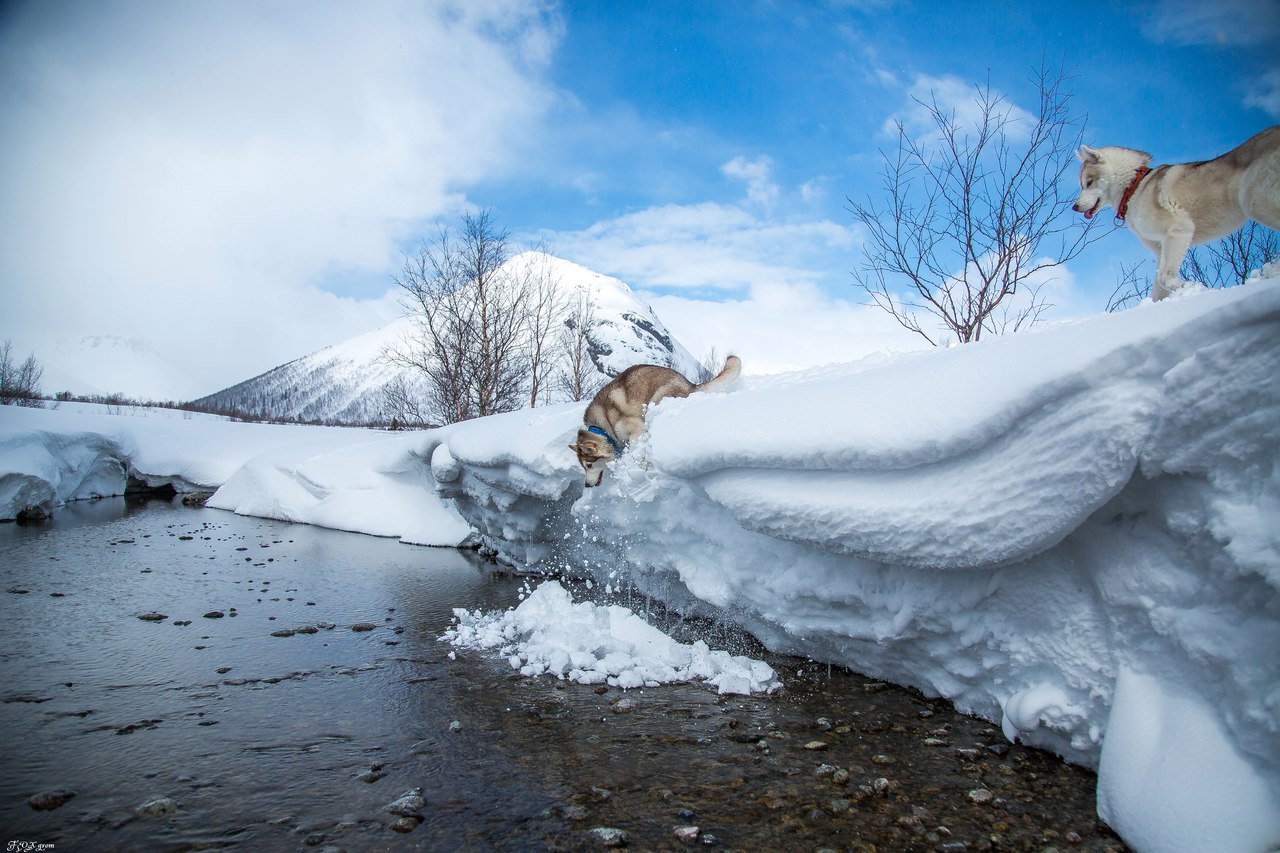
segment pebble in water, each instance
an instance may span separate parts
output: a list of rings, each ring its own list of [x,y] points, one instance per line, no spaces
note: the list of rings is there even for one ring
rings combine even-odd
[[[414,788],[404,793],[399,798],[383,807],[386,812],[407,817],[417,817],[421,819],[420,811],[425,805],[422,788]]]
[[[178,812],[178,804],[169,797],[159,797],[147,801],[135,808],[135,813],[141,817],[152,818],[161,817]]]
[[[391,830],[401,833],[408,833],[413,831],[423,822],[424,818],[420,815],[402,816],[391,824]]]
[[[681,843],[689,845],[696,843],[700,834],[700,828],[697,826],[680,826],[674,828],[674,834]]]
[[[612,827],[596,827],[590,830],[588,834],[592,840],[606,847],[623,847],[628,845],[628,834],[624,830]]]
[[[968,792],[968,799],[976,804],[980,805],[990,803],[994,798],[992,792],[984,788],[977,788]]]
[[[38,811],[51,811],[64,805],[77,794],[73,791],[67,790],[57,790],[55,791],[42,792],[31,796],[27,802],[32,809]]]

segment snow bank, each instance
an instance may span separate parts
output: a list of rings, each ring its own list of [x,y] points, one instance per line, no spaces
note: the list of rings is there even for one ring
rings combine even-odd
[[[613,465],[603,487],[585,492],[568,443],[580,421],[581,407],[458,427],[436,452],[441,490],[508,560],[529,568],[607,576],[620,573],[677,609],[708,610],[746,626],[773,649],[811,656],[952,699],[961,709],[1002,724],[1008,734],[1099,770],[1101,814],[1138,850],[1198,849],[1257,850],[1280,842],[1280,362],[1280,282],[1273,278],[1226,291],[1187,294],[1153,305],[948,350],[909,354],[742,383],[738,392],[665,401],[651,412],[649,439]]]
[[[220,418],[141,408],[68,405],[53,409],[0,408],[0,519],[12,519],[30,508],[46,514],[68,501],[124,494],[132,479],[149,488],[172,484],[179,492],[218,490],[207,505],[246,514],[400,538],[416,544],[456,546],[470,534],[470,526],[437,497],[427,461],[441,438],[435,433],[389,433],[344,428],[234,423]]]
[[[556,580],[544,581],[515,609],[487,614],[455,609],[455,624],[442,638],[457,647],[496,650],[525,676],[551,675],[583,684],[607,684],[626,689],[700,680],[717,687],[720,694],[745,694],[770,691],[780,686],[771,667],[761,661],[710,648],[701,640],[689,645],[679,643],[624,606],[601,606],[588,602],[573,603],[570,594]]]

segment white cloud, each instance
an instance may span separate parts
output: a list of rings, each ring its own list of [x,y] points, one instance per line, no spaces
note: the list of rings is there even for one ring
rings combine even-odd
[[[179,4],[32,4],[10,12],[0,39],[0,105],[7,126],[0,149],[0,277],[7,291],[4,335],[22,336],[36,351],[70,335],[108,334],[147,340],[191,376],[190,395],[202,394],[385,321],[389,309],[378,288],[367,299],[335,297],[317,283],[339,273],[390,283],[401,241],[417,233],[424,221],[458,209],[467,183],[501,174],[519,162],[521,128],[537,122],[555,96],[540,76],[560,31],[535,5],[514,0],[452,3]]]
[[[761,217],[742,206],[707,202],[702,204],[658,206],[600,222],[581,231],[556,233],[548,238],[555,249],[566,257],[599,271],[618,275],[644,288],[688,288],[721,291],[741,291],[756,285],[783,282],[817,283],[830,277],[833,270],[845,270],[858,245],[856,229],[826,220],[786,220]]]
[[[1265,73],[1252,84],[1244,100],[1246,106],[1257,108],[1265,112],[1273,118],[1280,119],[1280,67]]]
[[[742,156],[738,156],[721,166],[721,172],[728,177],[740,180],[746,184],[748,202],[764,208],[770,208],[778,201],[779,189],[772,179],[772,160],[766,155],[751,161]]]
[[[903,106],[882,125],[883,135],[896,137],[899,122],[908,137],[927,147],[935,144],[941,139],[941,132],[930,108],[936,105],[943,116],[954,122],[961,135],[973,135],[983,122],[983,99],[980,95],[980,87],[952,75],[939,77],[919,74],[905,93],[907,99]],[[1004,121],[1004,131],[1011,142],[1027,138],[1036,120],[1033,114],[1008,100],[993,90],[991,95],[1000,101],[994,107],[992,115]]]
[[[676,204],[661,204],[617,214],[575,231],[544,231],[539,234],[561,256],[596,270],[620,277],[642,288],[675,288],[740,294],[755,284],[778,282],[830,283],[834,276],[843,280],[860,243],[859,230],[851,220],[844,224],[825,217],[827,177],[813,179],[798,187],[783,187],[775,178],[775,163],[770,157],[735,155],[719,165],[720,186],[708,192],[728,199]],[[698,185],[701,175],[688,177],[686,184]]]

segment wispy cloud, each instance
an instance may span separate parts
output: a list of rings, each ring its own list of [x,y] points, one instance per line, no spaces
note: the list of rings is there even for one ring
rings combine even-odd
[[[848,298],[834,296],[812,285],[780,283],[756,286],[740,298],[724,300],[700,299],[681,294],[645,294],[672,334],[699,358],[714,348],[721,357],[732,352],[743,358],[745,371],[750,374],[778,373],[823,364],[853,361],[876,352],[913,350],[926,345],[920,338],[906,331],[879,308],[860,304],[851,291]]]
[[[721,166],[721,172],[726,176],[743,181],[747,189],[747,198],[750,203],[765,208],[771,208],[778,200],[779,188],[772,178],[772,160],[767,155],[750,160],[743,156],[738,156]]]
[[[789,222],[761,217],[744,206],[708,202],[694,205],[664,205],[601,221],[581,231],[555,233],[548,238],[561,254],[594,269],[619,275],[645,288],[684,288],[711,291],[742,291],[758,284],[778,282],[813,282],[831,277],[833,269],[845,268],[838,259],[852,255],[857,243],[854,228],[827,220]]]
[[[1148,9],[1143,18],[1142,31],[1153,42],[1184,45],[1251,46],[1274,44],[1280,39],[1280,4],[1250,0],[1219,0],[1209,3],[1198,0],[1156,0]]]
[[[984,107],[981,89],[977,81],[966,81],[954,75],[935,76],[919,74],[906,90],[904,104],[884,121],[882,134],[896,137],[899,124],[908,137],[925,146],[936,144],[942,136],[931,108],[936,106],[941,114],[951,120],[961,135],[975,133],[984,120]],[[994,90],[991,95],[997,101],[993,116],[1003,122],[1005,133],[1011,141],[1026,137],[1035,123],[1035,116]]]
[[[1273,118],[1280,119],[1280,67],[1266,73],[1256,80],[1249,88],[1244,100],[1245,105],[1259,109],[1265,112]]]

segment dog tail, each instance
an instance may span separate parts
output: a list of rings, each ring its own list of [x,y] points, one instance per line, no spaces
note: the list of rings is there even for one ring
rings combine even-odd
[[[717,376],[706,382],[696,386],[695,391],[702,392],[721,392],[726,391],[729,385],[739,377],[741,369],[741,361],[736,355],[730,355],[726,358],[723,368]]]

